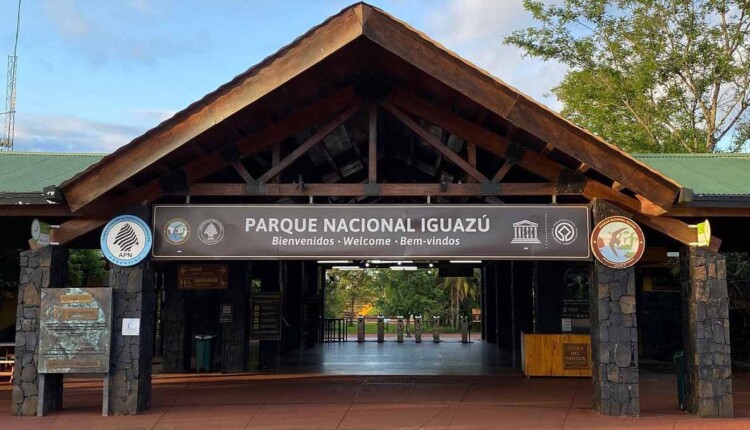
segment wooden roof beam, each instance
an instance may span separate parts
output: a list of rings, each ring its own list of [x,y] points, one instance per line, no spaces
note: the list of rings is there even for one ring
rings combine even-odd
[[[459,155],[445,145],[431,133],[422,127],[391,103],[387,101],[382,101],[381,105],[384,109],[401,121],[405,125],[417,134],[438,152],[455,164],[476,180],[480,182],[488,180],[483,174]]]
[[[568,195],[581,195],[577,192],[560,193],[558,185],[553,183],[506,183],[500,184],[499,192],[486,192],[480,183],[465,183],[461,184],[449,183],[444,186],[438,183],[378,183],[379,196],[395,197],[412,196],[523,196],[546,196],[563,194]],[[305,184],[303,189],[294,184],[267,184],[256,194],[248,194],[245,185],[240,183],[198,183],[191,186],[191,196],[250,196],[254,195],[267,196],[338,196],[343,197],[364,196],[368,194],[366,188],[368,184],[356,183],[317,183]]]

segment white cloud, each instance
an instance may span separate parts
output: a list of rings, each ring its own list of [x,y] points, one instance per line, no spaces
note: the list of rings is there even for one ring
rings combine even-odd
[[[520,0],[447,0],[446,6],[432,13],[427,22],[427,33],[445,46],[526,94],[556,110],[562,107],[554,96],[548,95],[549,91],[561,80],[567,70],[566,66],[556,62],[546,62],[533,58],[523,58],[523,51],[516,47],[504,43],[504,37],[513,31],[533,25],[532,15],[525,11]]]
[[[79,117],[71,116],[25,115],[17,118],[14,149],[18,151],[88,152],[110,152],[123,145],[144,132],[144,128],[127,125],[87,120]]]

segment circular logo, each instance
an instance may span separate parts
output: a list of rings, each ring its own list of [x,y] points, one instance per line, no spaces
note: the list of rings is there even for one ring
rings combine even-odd
[[[173,218],[164,226],[164,236],[167,242],[173,245],[181,245],[187,241],[191,233],[189,224],[183,218]]]
[[[198,228],[198,235],[201,242],[207,245],[214,245],[220,242],[224,236],[224,226],[220,221],[214,218],[208,218],[201,222]]]
[[[617,269],[630,267],[640,260],[645,249],[645,239],[642,230],[635,222],[628,218],[620,216],[613,216],[603,220],[594,227],[591,238],[592,251],[597,260],[606,266]]]
[[[142,261],[148,254],[151,248],[152,242],[152,234],[147,224],[141,219],[135,216],[129,215],[123,215],[115,218],[106,224],[102,232],[100,243],[103,254],[110,262],[120,266],[132,266]]]
[[[553,239],[558,243],[562,245],[569,245],[573,243],[578,237],[578,232],[577,228],[573,222],[567,219],[558,220],[553,226],[552,231]]]

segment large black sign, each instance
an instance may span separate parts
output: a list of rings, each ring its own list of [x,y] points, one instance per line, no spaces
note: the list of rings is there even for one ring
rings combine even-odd
[[[153,257],[160,259],[216,259],[405,258],[447,259],[527,259],[582,260],[591,259],[588,241],[590,233],[588,206],[528,205],[278,205],[160,205],[154,207],[154,238]]]

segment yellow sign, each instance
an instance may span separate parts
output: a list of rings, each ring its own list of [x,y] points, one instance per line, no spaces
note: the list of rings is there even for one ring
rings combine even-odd
[[[705,247],[709,246],[711,239],[711,227],[709,222],[707,219],[703,222],[695,225],[690,225],[691,228],[695,228],[697,232],[697,242],[689,244],[700,247]]]

